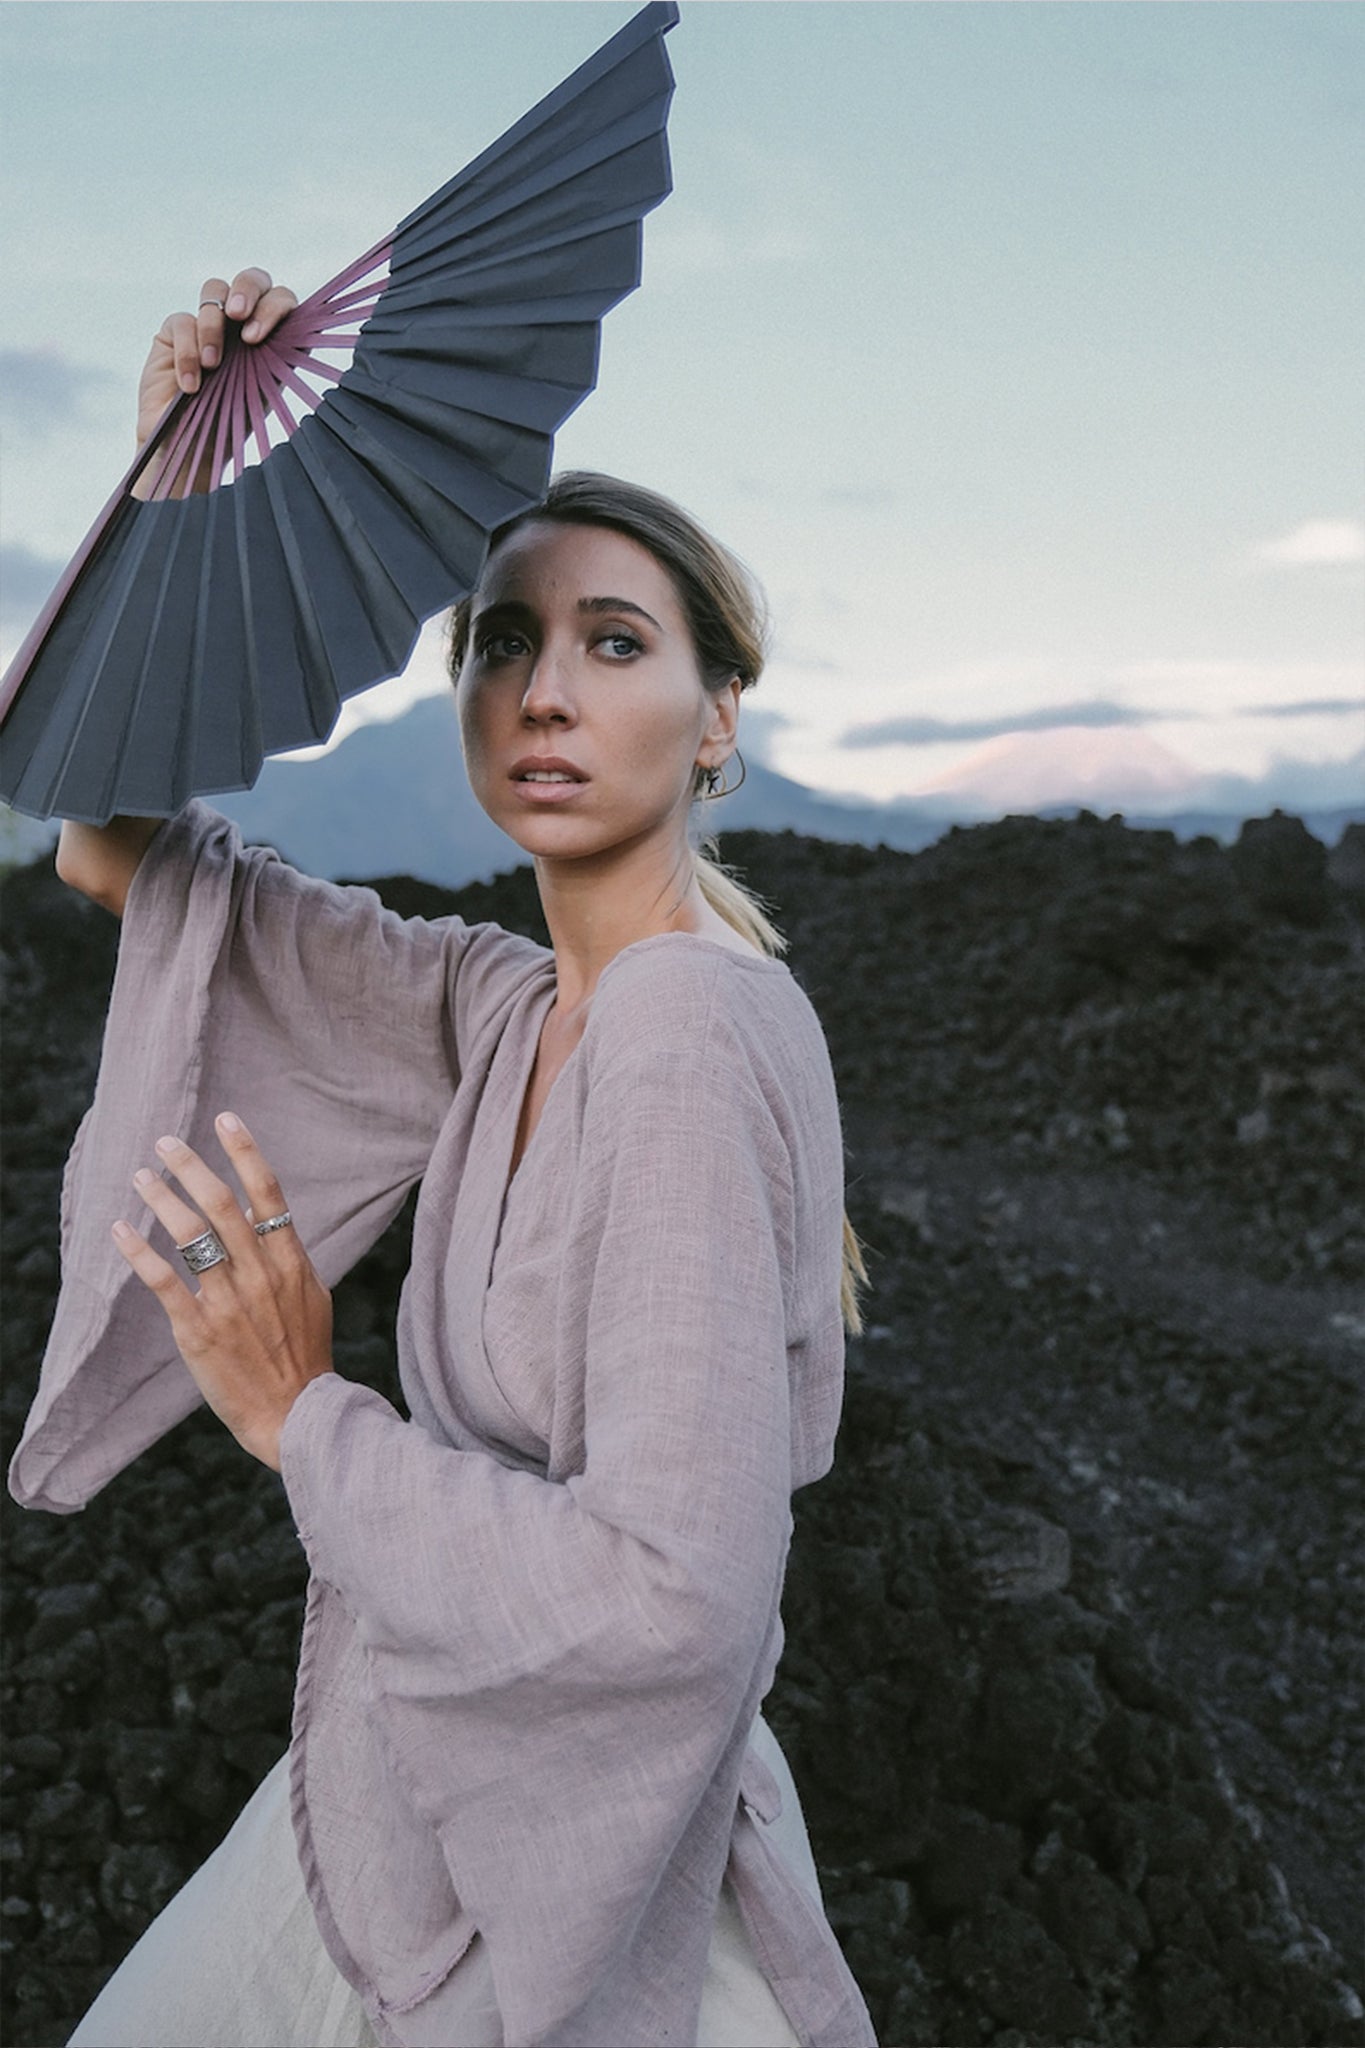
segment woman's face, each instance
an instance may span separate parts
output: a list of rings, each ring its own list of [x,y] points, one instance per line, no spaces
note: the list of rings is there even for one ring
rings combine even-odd
[[[489,816],[532,856],[573,859],[652,840],[683,841],[697,765],[720,765],[732,752],[739,693],[738,681],[716,694],[704,689],[688,624],[668,572],[644,546],[610,529],[538,519],[519,528],[492,552],[472,603],[467,650],[455,685],[465,759],[473,791]]]

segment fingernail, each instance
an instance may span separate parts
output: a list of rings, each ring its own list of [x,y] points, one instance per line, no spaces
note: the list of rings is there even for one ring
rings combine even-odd
[[[120,1243],[131,1241],[136,1235],[126,1222],[119,1220],[112,1225],[112,1234]]]
[[[235,1134],[241,1131],[242,1127],[239,1119],[233,1113],[223,1113],[216,1119],[219,1129],[230,1134]]]
[[[242,330],[243,338],[248,341],[256,339],[260,332],[260,323],[254,320],[247,323]]]
[[[134,1184],[140,1188],[152,1186],[159,1178],[150,1169],[140,1168],[133,1176]]]
[[[219,353],[217,347],[211,344],[205,346],[201,351],[203,365],[207,368],[212,368],[217,366],[219,359]]]
[[[163,1136],[156,1141],[155,1150],[164,1155],[171,1155],[182,1149],[181,1142],[173,1136]]]
[[[245,313],[248,306],[244,295],[240,293],[232,293],[228,299],[226,309],[228,315],[238,317]]]
[[[188,371],[184,373],[181,380],[184,390],[189,393],[197,392],[200,386],[200,375],[197,371]]]

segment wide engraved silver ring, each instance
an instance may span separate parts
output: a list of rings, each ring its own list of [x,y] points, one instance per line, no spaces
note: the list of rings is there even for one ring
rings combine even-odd
[[[277,1215],[256,1223],[252,1226],[257,1236],[264,1236],[278,1230],[291,1225],[293,1220],[290,1212],[287,1210]]]
[[[183,1245],[177,1247],[190,1273],[199,1274],[227,1260],[228,1252],[216,1232],[210,1229]]]

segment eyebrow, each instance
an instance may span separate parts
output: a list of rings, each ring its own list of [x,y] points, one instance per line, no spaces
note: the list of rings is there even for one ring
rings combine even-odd
[[[658,621],[642,607],[632,601],[616,596],[600,596],[579,599],[577,607],[580,614],[592,616],[616,613],[640,617],[661,634],[665,631]],[[533,609],[523,601],[511,598],[494,601],[474,614],[474,622],[480,623],[493,616],[507,616],[522,619],[535,619]]]
[[[662,634],[664,629],[657,620],[642,607],[624,598],[612,596],[579,599],[578,609],[581,613],[594,615],[619,612],[641,617]]]

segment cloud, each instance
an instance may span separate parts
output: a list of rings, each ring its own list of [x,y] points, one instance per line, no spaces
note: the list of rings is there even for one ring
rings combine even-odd
[[[773,746],[777,734],[795,723],[787,713],[764,706],[755,707],[746,701],[742,705],[739,729],[739,745],[747,760],[769,766],[773,765]]]
[[[1365,714],[1365,699],[1342,697],[1265,703],[1246,707],[1241,715],[1250,717],[1283,718]]]
[[[0,544],[0,621],[8,629],[27,628],[54,587],[64,567],[62,560],[40,556],[20,543]]]
[[[772,650],[770,660],[787,668],[811,673],[830,674],[839,673],[839,665],[832,658],[817,651],[790,646],[779,638]]]
[[[1251,777],[1228,775],[1210,777],[1201,792],[1201,803],[1245,817],[1259,815],[1276,806],[1294,813],[1319,810],[1346,810],[1365,818],[1361,793],[1365,785],[1365,747],[1344,760],[1314,761],[1277,755],[1262,775]]]
[[[1080,727],[1099,728],[1141,725],[1150,722],[1194,715],[1187,712],[1149,710],[1105,700],[1089,700],[978,719],[953,720],[913,715],[855,726],[844,733],[838,744],[846,749],[984,740],[1011,733]]]
[[[1365,523],[1348,519],[1315,518],[1302,522],[1285,534],[1259,544],[1251,550],[1252,566],[1266,568],[1306,568],[1354,566],[1365,562]]]
[[[85,421],[87,396],[111,381],[109,372],[92,365],[73,362],[56,349],[25,349],[0,348],[0,422],[18,438],[33,441],[64,425]]]

